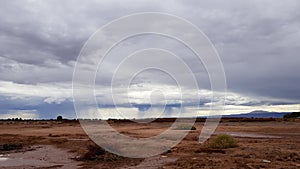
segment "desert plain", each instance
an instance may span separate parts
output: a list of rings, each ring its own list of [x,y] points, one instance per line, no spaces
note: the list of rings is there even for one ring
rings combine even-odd
[[[17,169],[21,168],[26,169],[37,168],[42,169],[71,168],[85,168],[145,169],[179,169],[183,168],[192,169],[196,168],[213,169],[258,169],[262,168],[287,169],[295,169],[300,168],[300,119],[222,119],[212,137],[213,138],[219,135],[224,134],[231,135],[237,142],[238,147],[228,148],[211,148],[207,146],[207,142],[200,144],[198,140],[204,121],[197,120],[194,126],[197,130],[191,130],[187,136],[177,145],[164,153],[152,157],[144,158],[131,158],[123,157],[113,154],[102,149],[93,142],[84,131],[78,120],[65,120],[61,121],[51,120],[46,120],[32,121],[28,120],[16,121],[0,121],[0,169]],[[141,138],[145,138],[157,135],[170,127],[173,121],[156,121],[149,123],[137,123],[125,121],[112,120],[108,123],[121,133],[132,137]]]

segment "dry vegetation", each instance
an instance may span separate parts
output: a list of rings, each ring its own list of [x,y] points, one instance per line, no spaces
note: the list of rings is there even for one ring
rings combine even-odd
[[[219,135],[213,138],[208,141],[207,145],[209,148],[220,149],[233,148],[238,147],[237,141],[231,136],[227,134],[221,134],[223,135]]]

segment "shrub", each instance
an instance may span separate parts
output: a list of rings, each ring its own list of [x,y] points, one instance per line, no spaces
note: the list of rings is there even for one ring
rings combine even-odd
[[[63,117],[61,116],[57,116],[57,121],[62,121],[63,119]]]
[[[223,149],[228,148],[233,148],[238,146],[237,143],[237,142],[232,136],[225,134],[221,134],[223,135],[220,135],[214,138],[210,139],[208,143],[208,147],[211,148]]]
[[[18,144],[8,143],[10,144],[6,144],[0,145],[0,151],[5,151],[16,150],[24,148],[23,147],[23,145],[22,144]]]
[[[99,147],[95,145],[92,146],[91,144],[89,147],[88,145],[88,152],[85,154],[84,154],[82,158],[85,160],[95,160],[99,157],[97,156],[101,156],[105,155],[106,151],[100,147]]]
[[[123,157],[113,154],[96,145],[90,145],[88,146],[88,150],[81,158],[81,160],[88,161],[114,161],[119,159]]]
[[[186,124],[182,124],[180,125],[175,129],[180,130],[196,130],[196,127],[192,125]]]
[[[288,114],[284,115],[284,118],[296,118],[300,117],[300,112],[295,112]]]

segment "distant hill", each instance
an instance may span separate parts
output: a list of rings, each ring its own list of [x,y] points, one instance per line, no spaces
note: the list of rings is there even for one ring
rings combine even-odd
[[[223,115],[222,117],[233,118],[283,118],[284,115],[289,114],[288,112],[271,112],[259,110],[251,112],[250,113],[240,114],[227,115]]]

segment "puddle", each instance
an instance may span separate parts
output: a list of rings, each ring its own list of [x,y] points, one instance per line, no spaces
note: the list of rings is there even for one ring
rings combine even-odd
[[[8,155],[0,155],[0,168],[2,167],[19,168],[21,167],[25,169],[28,168],[49,167],[57,167],[69,169],[70,168],[78,168],[77,165],[81,163],[78,162],[70,159],[75,156],[65,151],[52,146],[46,145],[42,145],[44,146],[38,146],[32,147],[33,149],[34,150],[17,153],[13,153]]]
[[[35,167],[50,167],[54,165],[44,161],[30,159],[26,159],[18,158],[19,159],[14,158],[10,159],[12,158],[2,158],[0,159],[1,163],[0,166],[5,167],[22,167],[22,168],[26,166]]]
[[[0,162],[8,160],[10,158],[0,157]]]
[[[255,138],[281,138],[283,137],[268,135],[254,133],[240,132],[216,132],[215,134],[219,135],[220,134],[226,134],[236,137],[240,137]]]
[[[9,155],[0,154],[0,162],[5,161],[9,159],[9,157],[8,159]]]

